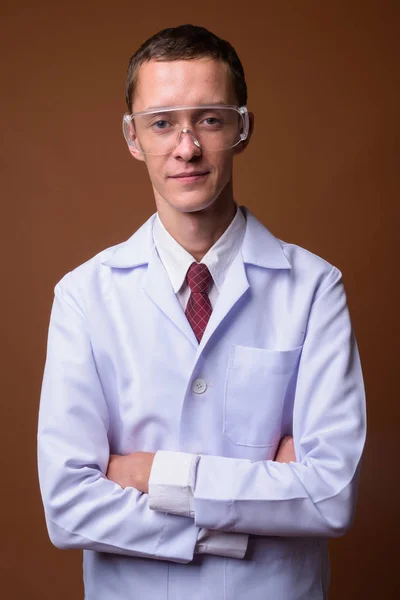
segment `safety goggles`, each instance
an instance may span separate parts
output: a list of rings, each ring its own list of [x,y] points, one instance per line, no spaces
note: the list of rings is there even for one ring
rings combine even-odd
[[[201,105],[197,106],[183,106],[161,107],[124,115],[123,120],[123,133],[129,147],[147,155],[164,155],[173,151],[180,143],[183,135],[189,135],[195,145],[199,148],[206,151],[220,151],[232,148],[247,138],[249,130],[249,118],[246,106],[239,107],[232,105]]]

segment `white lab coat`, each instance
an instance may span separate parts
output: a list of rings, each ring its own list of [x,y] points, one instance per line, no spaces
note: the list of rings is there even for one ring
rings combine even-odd
[[[49,534],[54,544],[61,548],[84,548],[85,600],[264,600],[319,600],[325,598],[329,577],[327,538],[343,534],[351,523],[355,507],[359,466],[365,438],[365,396],[358,351],[349,316],[341,273],[336,267],[304,249],[278,240],[245,208],[247,227],[241,251],[232,263],[201,343],[197,342],[153,245],[152,230],[154,215],[126,242],[104,251],[65,276],[55,287],[40,408],[38,438],[40,483]],[[132,488],[123,489],[105,477],[110,453],[125,454],[135,451],[178,451],[200,455],[194,492],[194,518],[150,510],[148,496]],[[198,532],[200,528],[251,533],[247,554],[243,560],[206,555],[193,555]],[[297,463],[281,464],[272,461],[279,441],[284,434],[294,435]],[[206,390],[197,394],[192,383],[199,379],[206,383]]]

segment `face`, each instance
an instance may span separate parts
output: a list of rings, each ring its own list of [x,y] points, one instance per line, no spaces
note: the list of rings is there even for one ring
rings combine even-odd
[[[232,188],[232,170],[233,156],[243,150],[244,142],[231,149],[214,152],[207,152],[197,147],[189,134],[183,134],[176,149],[165,155],[144,155],[134,149],[130,148],[132,155],[139,160],[145,161],[152,185],[158,210],[162,212],[168,211],[191,212],[206,210],[217,203],[220,209],[233,203]],[[191,106],[206,104],[231,104],[238,105],[228,67],[225,63],[208,58],[166,62],[151,61],[143,64],[139,69],[133,104],[132,112],[137,112],[155,107],[184,105]]]

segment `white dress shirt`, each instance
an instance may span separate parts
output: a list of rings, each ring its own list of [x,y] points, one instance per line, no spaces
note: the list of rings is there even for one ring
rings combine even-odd
[[[237,207],[236,213],[231,223],[222,235],[204,256],[200,262],[207,265],[212,277],[212,282],[208,294],[212,308],[214,308],[223,285],[228,270],[241,247],[246,228],[246,220],[242,211]],[[153,227],[153,239],[159,256],[167,272],[173,288],[184,311],[191,292],[185,276],[195,258],[176,241],[165,228],[157,213]],[[203,553],[238,558],[243,558],[247,549],[248,535],[243,533],[223,532],[209,530],[202,528],[199,532],[196,548],[196,553]],[[162,455],[158,455],[157,468],[153,470],[151,479],[150,506],[159,506],[159,494],[164,492],[156,473],[164,474]],[[188,474],[185,459],[176,462],[176,468],[173,468],[175,478],[179,474],[179,479],[189,479],[185,488],[185,500],[191,502],[193,497],[190,484],[195,464],[191,457],[189,466],[192,470]],[[175,486],[171,492],[173,503],[179,503]]]
[[[223,285],[228,270],[241,247],[246,228],[246,220],[241,210],[237,209],[235,216],[226,230],[205,255],[200,262],[207,265],[212,277],[213,282],[208,293],[212,308],[214,307]],[[169,233],[165,228],[157,213],[153,228],[153,238],[159,256],[167,272],[173,288],[184,310],[185,310],[190,294],[190,289],[186,281],[186,274],[191,264],[195,261],[194,257],[179,244]]]

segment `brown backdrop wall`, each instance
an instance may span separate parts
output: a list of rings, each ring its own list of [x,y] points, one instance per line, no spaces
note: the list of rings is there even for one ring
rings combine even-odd
[[[369,428],[356,521],[349,535],[332,543],[332,600],[400,598],[397,571],[398,494],[394,482],[398,477],[398,392],[395,383],[397,363],[397,295],[398,269],[395,245],[397,240],[399,177],[399,1],[344,1],[340,2],[296,1],[237,2],[205,0],[189,7],[187,2],[135,3],[122,0],[55,3],[45,0],[34,3],[25,1],[1,4],[1,171],[2,312],[1,483],[0,596],[7,600],[82,599],[80,552],[55,550],[47,539],[36,474],[36,423],[50,309],[55,283],[67,272],[105,247],[126,239],[155,209],[145,169],[130,157],[121,134],[120,121],[124,109],[123,90],[128,58],[143,40],[161,28],[187,22],[204,25],[232,42],[244,63],[249,89],[249,106],[256,114],[256,130],[248,151],[237,158],[235,184],[237,202],[247,205],[277,237],[302,245],[341,268],[361,355],[367,392]]]

